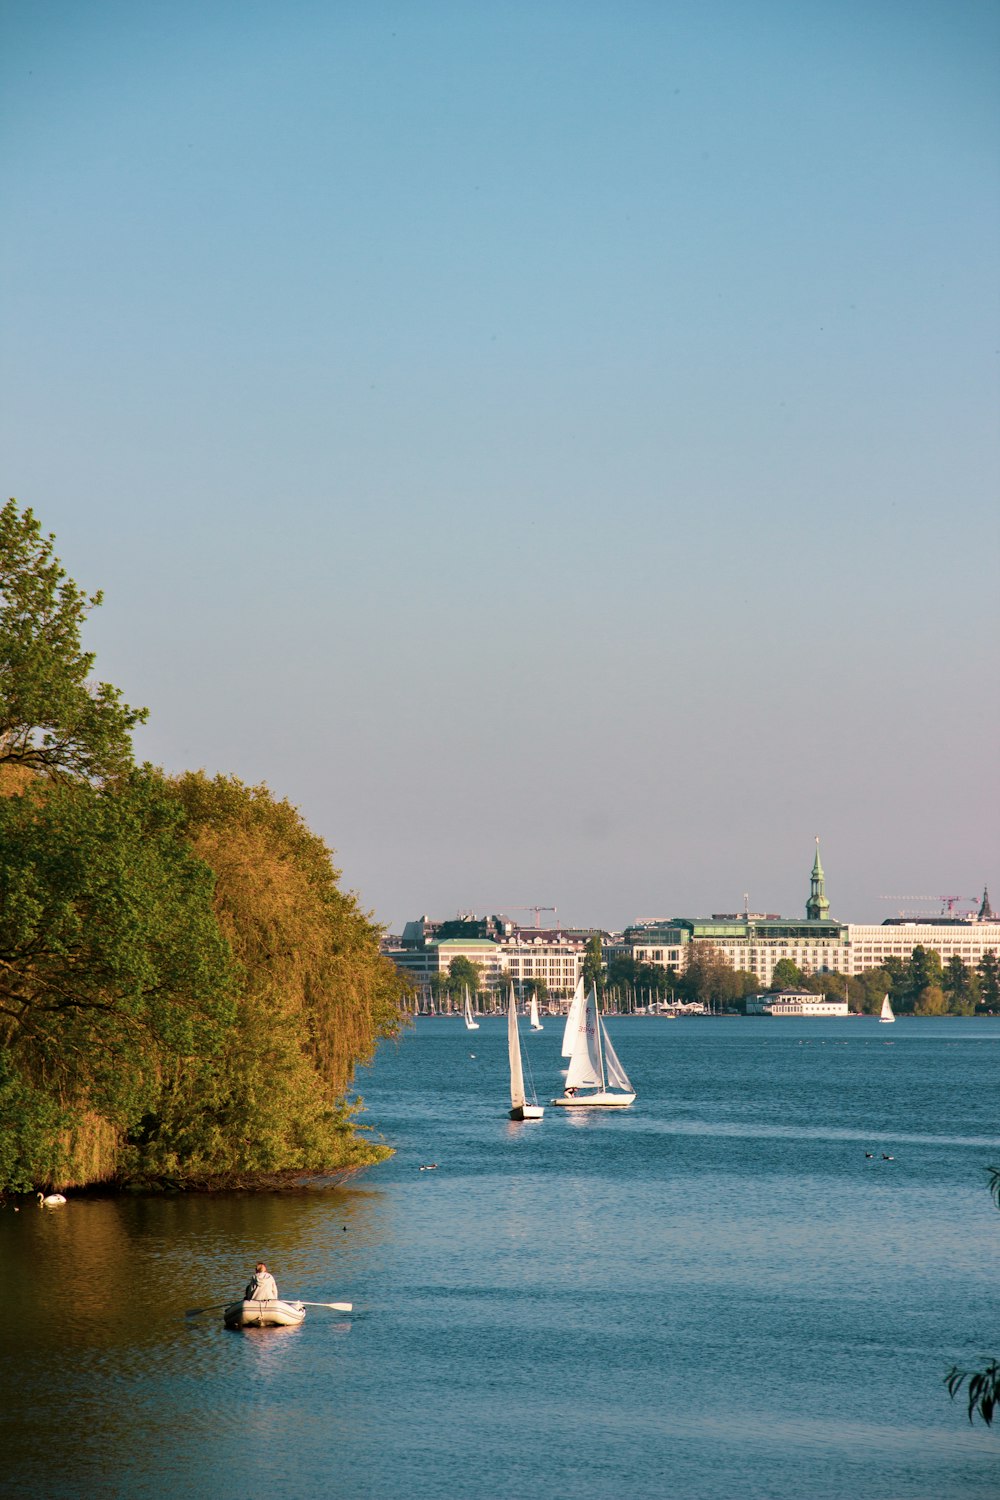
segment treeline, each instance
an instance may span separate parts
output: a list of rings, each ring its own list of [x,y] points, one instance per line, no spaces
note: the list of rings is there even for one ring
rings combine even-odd
[[[133,760],[131,733],[146,713],[129,707],[111,685],[91,682],[94,658],[80,648],[81,625],[102,596],[87,596],[67,577],[33,515],[10,501],[0,512],[0,1191],[90,1185],[258,1186],[366,1164],[388,1153],[358,1130],[358,1101],[347,1100],[354,1070],[400,1023],[404,982],[378,948],[379,931],[340,882],[329,851],[290,804],[232,777],[192,773],[172,778]]]
[[[880,966],[867,969],[853,978],[831,973],[804,975],[790,960],[781,960],[775,967],[771,988],[803,988],[835,998],[847,998],[851,1010],[874,1015],[880,1010],[884,996],[888,994],[896,1014],[939,1015],[972,1015],[979,1009],[1000,1010],[1000,963],[995,953],[987,953],[974,969],[955,956],[943,965],[937,950],[916,946],[908,959],[889,957]]]
[[[755,992],[761,987],[754,975],[744,970],[734,970],[723,953],[710,945],[699,943],[693,947],[684,971],[641,962],[627,956],[614,957],[607,965],[607,987],[629,994],[655,997],[658,1001],[669,998],[685,1004],[721,1005],[738,1008],[747,995]]]
[[[889,994],[895,1013],[920,1015],[973,1014],[978,1009],[1000,1010],[1000,961],[995,953],[987,953],[974,969],[955,956],[943,965],[937,950],[916,947],[908,960],[890,957],[882,965],[852,977],[830,972],[806,974],[790,960],[782,959],[775,965],[769,990],[799,989],[837,999],[847,999],[851,1011],[876,1015],[885,995]],[[732,969],[725,955],[708,944],[698,944],[682,973],[622,956],[609,961],[606,985],[623,992],[692,1002],[741,1008],[747,996],[761,991],[761,982],[748,971]]]

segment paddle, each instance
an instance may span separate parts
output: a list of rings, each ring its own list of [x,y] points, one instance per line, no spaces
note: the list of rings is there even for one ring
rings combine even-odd
[[[343,1312],[351,1312],[354,1305],[350,1302],[302,1302],[301,1305],[325,1308]],[[186,1317],[197,1316],[209,1311],[222,1310],[232,1304],[228,1302],[224,1304],[220,1304],[204,1307],[189,1309],[184,1313]],[[297,1301],[300,1299],[282,1299],[281,1300]]]

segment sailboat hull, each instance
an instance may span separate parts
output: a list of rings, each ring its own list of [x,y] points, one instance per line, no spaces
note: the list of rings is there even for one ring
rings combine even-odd
[[[604,1091],[588,1095],[568,1095],[550,1100],[552,1105],[569,1108],[621,1108],[630,1106],[636,1098],[636,1093],[613,1093]]]
[[[518,1121],[541,1120],[544,1115],[544,1106],[524,1103],[526,1104],[512,1107],[509,1112],[509,1117],[513,1120]]]

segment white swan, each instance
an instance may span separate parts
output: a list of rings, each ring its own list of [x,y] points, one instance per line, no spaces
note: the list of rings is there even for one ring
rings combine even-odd
[[[67,1200],[63,1195],[58,1193],[46,1195],[38,1191],[37,1196],[40,1206],[57,1206],[65,1204]]]

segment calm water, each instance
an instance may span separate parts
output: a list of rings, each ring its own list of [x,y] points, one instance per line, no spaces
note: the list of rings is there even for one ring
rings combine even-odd
[[[360,1080],[371,1120],[399,1152],[348,1190],[294,1195],[73,1201],[63,1210],[0,1210],[0,1273],[6,1290],[0,1495],[53,1496],[330,1497],[501,1500],[568,1494],[582,1500],[623,1492],[633,1500],[967,1500],[1000,1494],[1000,1435],[970,1425],[941,1385],[946,1365],[1000,1353],[995,1285],[1000,1229],[982,1168],[1000,1160],[1000,1020],[899,1021],[639,1020],[611,1022],[615,1044],[640,1093],[632,1111],[595,1118],[549,1110],[540,1125],[506,1121],[505,1022],[492,1019],[470,1034],[455,1020],[426,1020]],[[300,1329],[231,1335],[215,1313],[185,1320],[185,1309],[236,1295],[258,1255],[268,1259],[284,1295],[355,1301],[351,1318],[313,1309]],[[542,1096],[556,1091],[561,1026],[522,1039]]]

